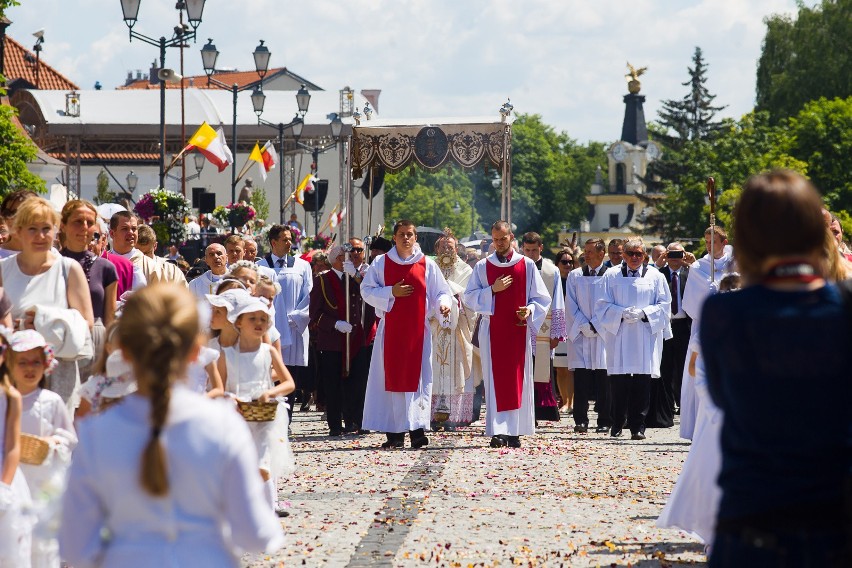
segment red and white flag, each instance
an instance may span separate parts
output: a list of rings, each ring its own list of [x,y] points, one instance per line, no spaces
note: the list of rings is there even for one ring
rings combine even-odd
[[[267,141],[263,147],[259,147],[257,143],[249,156],[249,159],[257,162],[259,172],[263,180],[266,180],[268,172],[275,168],[278,162],[274,147],[271,141]]]

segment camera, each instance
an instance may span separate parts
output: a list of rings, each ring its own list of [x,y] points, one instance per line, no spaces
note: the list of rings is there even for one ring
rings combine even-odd
[[[680,259],[684,258],[684,251],[674,250],[670,250],[672,251],[667,251],[666,258]]]
[[[344,253],[351,253],[353,249],[353,245],[351,243],[347,242],[341,245],[342,250],[343,248]]]

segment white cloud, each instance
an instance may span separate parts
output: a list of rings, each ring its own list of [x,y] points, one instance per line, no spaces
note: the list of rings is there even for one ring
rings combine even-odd
[[[343,87],[383,89],[379,110],[385,116],[491,115],[510,96],[518,111],[542,114],[546,122],[580,140],[613,140],[620,134],[623,106],[625,61],[650,68],[643,78],[646,118],[654,119],[661,99],[681,98],[694,46],[702,46],[709,66],[709,86],[730,117],[749,111],[754,100],[754,76],[764,29],[763,18],[772,13],[795,11],[795,0],[552,0],[317,0],[307,3],[290,0],[254,0],[250,2],[207,2],[198,40],[185,54],[187,74],[202,73],[198,49],[212,36],[220,52],[220,65],[251,69],[251,52],[262,37],[272,52],[272,66],[285,66],[332,91]],[[97,79],[108,89],[123,83],[127,70],[147,70],[158,49],[138,41],[128,43],[119,3],[100,0],[28,0],[8,11],[10,35],[27,45],[32,30],[46,28],[44,58],[83,87],[91,87]],[[143,1],[136,30],[152,37],[168,34],[177,20],[173,2]],[[166,66],[177,68],[177,52],[169,50]]]

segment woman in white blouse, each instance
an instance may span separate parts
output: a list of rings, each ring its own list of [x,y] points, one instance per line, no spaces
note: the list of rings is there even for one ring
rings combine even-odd
[[[199,323],[195,300],[185,288],[172,284],[155,284],[138,291],[126,302],[117,335],[124,357],[132,364],[139,391],[79,425],[79,444],[74,455],[64,499],[59,548],[63,559],[76,568],[95,566],[130,568],[160,566],[204,566],[208,568],[239,566],[238,552],[273,552],[284,544],[283,530],[264,498],[262,481],[257,472],[258,457],[245,422],[227,402],[210,400],[181,385],[180,379],[199,350]]]

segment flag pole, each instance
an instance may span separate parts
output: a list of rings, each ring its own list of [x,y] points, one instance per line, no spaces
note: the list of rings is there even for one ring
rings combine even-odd
[[[182,157],[186,154],[189,149],[189,145],[185,146],[179,153],[179,154],[174,157],[169,166],[164,169],[164,175],[170,171]]]
[[[236,178],[234,182],[234,184],[238,183],[247,172],[250,166],[250,162],[255,161],[250,158],[247,158],[245,163],[240,172]]]

